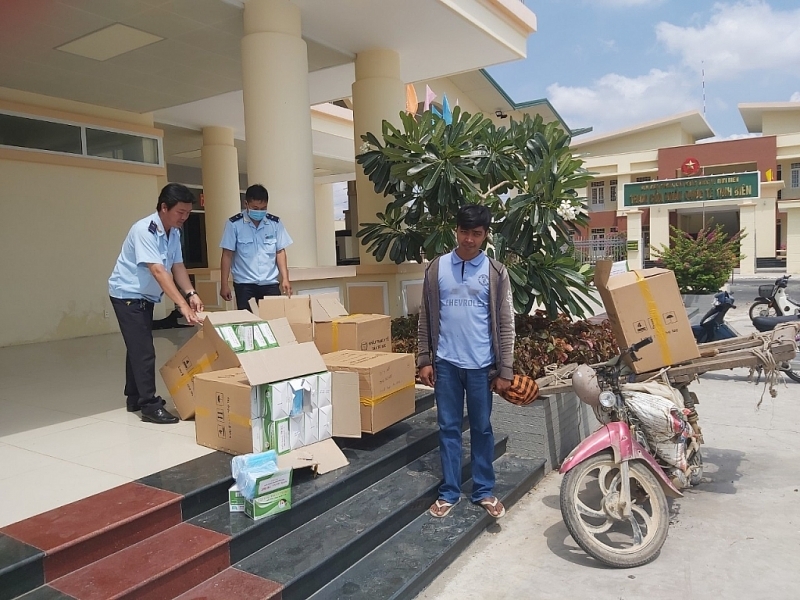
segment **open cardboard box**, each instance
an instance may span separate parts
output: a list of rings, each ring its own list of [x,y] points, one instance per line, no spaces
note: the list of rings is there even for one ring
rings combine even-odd
[[[349,315],[336,294],[319,294],[311,297],[312,318],[314,322],[314,341],[322,354],[345,350],[391,352],[391,319],[388,315],[368,314]]]
[[[252,387],[326,371],[326,367],[313,343],[294,344],[238,355],[240,362],[238,367],[196,375],[195,382],[197,443],[232,454],[253,453],[253,422],[252,418],[253,398]],[[332,436],[341,437],[361,437],[361,430],[357,373],[331,373]],[[348,461],[333,440],[327,439],[279,456],[280,467],[312,468],[319,473],[324,473],[347,465]]]
[[[196,334],[185,344],[161,367],[160,372],[182,420],[190,419],[195,413],[196,396],[193,379],[198,374],[237,367],[241,364],[238,357],[245,354],[237,355],[219,335],[215,327],[225,325],[245,323],[258,323],[264,321],[248,311],[235,310],[231,311],[203,313],[204,320]],[[276,319],[269,322],[269,326],[279,346],[296,344],[296,339],[287,320]]]
[[[613,262],[609,261],[597,261],[594,282],[604,303],[617,343],[622,348],[627,348],[645,338],[652,337],[654,342],[637,352],[638,361],[629,363],[634,372],[642,373],[685,362],[700,357],[699,352],[673,271],[657,268],[622,272],[612,275]]]
[[[311,297],[307,295],[291,296],[267,296],[258,301],[251,299],[249,303],[253,313],[257,315],[262,319],[267,321],[285,317],[288,321],[298,342],[313,342],[313,326],[311,308]]]

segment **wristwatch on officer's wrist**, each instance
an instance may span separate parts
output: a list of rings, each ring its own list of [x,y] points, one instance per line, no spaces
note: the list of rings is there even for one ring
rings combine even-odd
[[[192,290],[188,292],[184,296],[187,302],[188,302],[191,297],[198,294],[197,293],[195,290],[194,290]]]

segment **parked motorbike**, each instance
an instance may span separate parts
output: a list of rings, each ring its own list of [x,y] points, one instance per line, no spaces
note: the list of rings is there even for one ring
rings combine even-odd
[[[758,289],[758,296],[750,307],[749,314],[751,320],[757,317],[772,317],[781,316],[800,315],[800,303],[794,301],[788,297],[786,290],[791,275],[785,275],[775,281],[774,285],[761,285]]]
[[[698,325],[692,326],[692,330],[695,338],[698,343],[705,343],[738,337],[737,333],[730,328],[725,322],[725,316],[730,309],[735,308],[733,295],[728,292],[722,291],[715,295],[712,308],[705,314]]]
[[[598,366],[580,365],[573,376],[573,388],[582,401],[590,405],[603,426],[574,449],[558,470],[563,474],[560,496],[562,516],[571,535],[582,549],[597,560],[612,567],[627,568],[643,565],[657,558],[667,537],[669,525],[668,497],[682,497],[679,489],[698,484],[702,478],[703,466],[700,448],[702,437],[695,408],[697,397],[684,386],[677,389],[668,382],[622,383],[621,379],[631,372],[623,360],[627,357],[636,362],[636,352],[652,342],[652,338],[646,338],[621,353],[618,357]]]
[[[751,320],[755,328],[761,332],[766,332],[774,330],[777,326],[786,323],[795,323],[800,324],[800,317],[796,316],[751,317]],[[794,381],[800,383],[800,358],[797,357],[790,362],[779,364],[778,367],[781,372]],[[800,328],[796,336],[796,341],[800,346]]]

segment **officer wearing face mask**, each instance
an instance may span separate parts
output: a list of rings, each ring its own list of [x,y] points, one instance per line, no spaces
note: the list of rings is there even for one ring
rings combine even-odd
[[[265,296],[278,296],[282,293],[291,296],[292,291],[288,270],[288,263],[285,248],[291,244],[292,240],[278,217],[267,212],[268,192],[264,186],[256,184],[247,188],[245,196],[246,210],[233,216],[226,222],[220,246],[222,250],[221,265],[221,298],[230,301],[233,297],[228,283],[232,272],[237,309],[244,310],[249,308],[248,302],[252,298],[259,299]]]

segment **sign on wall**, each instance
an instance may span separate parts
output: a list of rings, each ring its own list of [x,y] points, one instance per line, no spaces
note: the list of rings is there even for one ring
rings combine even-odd
[[[697,177],[630,183],[623,184],[623,206],[632,208],[658,205],[747,199],[760,197],[760,172],[743,173]]]

